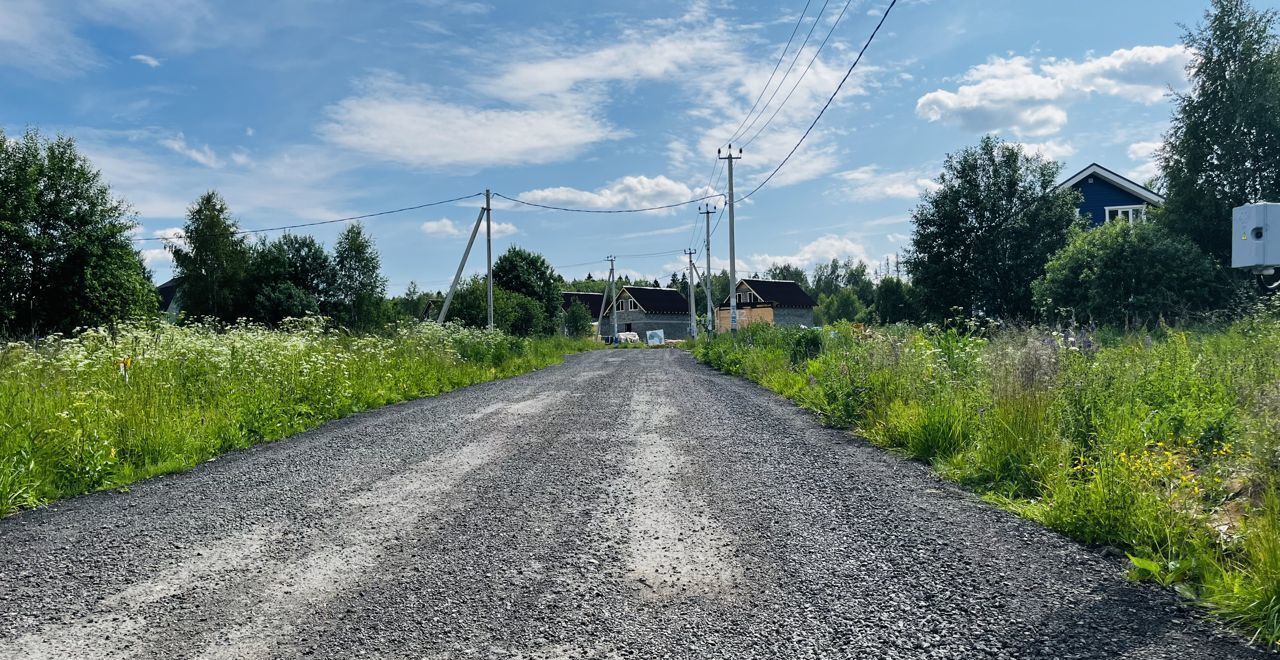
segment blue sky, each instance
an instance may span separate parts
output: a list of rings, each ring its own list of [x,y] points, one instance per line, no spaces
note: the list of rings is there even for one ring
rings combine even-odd
[[[164,236],[181,226],[185,207],[208,188],[222,192],[242,226],[250,229],[382,211],[491,189],[513,197],[559,206],[607,208],[661,205],[708,194],[716,147],[734,133],[769,77],[804,7],[804,0],[695,2],[364,0],[5,0],[0,9],[0,126],[12,136],[27,126],[75,137],[114,189],[137,209],[140,237]],[[737,209],[737,257],[744,272],[784,260],[805,266],[847,256],[877,262],[902,250],[911,232],[909,213],[947,153],[993,132],[1063,161],[1067,175],[1094,161],[1141,179],[1154,172],[1149,155],[1169,123],[1168,89],[1182,89],[1188,53],[1179,45],[1180,24],[1200,21],[1208,0],[900,0],[866,58],[800,151],[770,184]],[[696,208],[630,215],[569,214],[496,203],[496,254],[513,242],[543,253],[568,277],[605,271],[604,255],[675,254],[619,259],[619,271],[666,280],[695,236]],[[827,99],[888,2],[855,0],[836,24],[843,1],[813,0],[774,81],[774,87],[812,26],[812,36],[748,139],[781,107],[736,165],[738,194],[749,190],[782,159]],[[442,289],[455,268],[477,209],[472,201],[369,220],[393,294],[415,279],[423,288]],[[140,243],[158,282],[169,277],[171,263],[157,242]],[[711,246],[716,269],[727,264],[727,233],[723,220]],[[339,225],[306,230],[331,246]],[[832,36],[803,80],[799,76],[829,30]]]

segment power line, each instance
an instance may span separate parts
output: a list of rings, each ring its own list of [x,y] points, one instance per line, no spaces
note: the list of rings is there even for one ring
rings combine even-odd
[[[792,62],[765,105],[761,110],[744,130],[749,132],[763,115],[765,110],[769,107],[801,56],[803,49],[807,44],[823,15],[829,3],[829,0],[824,0],[823,5],[806,35],[805,39],[796,52]]]
[[[747,141],[740,146],[745,147],[750,145],[771,123],[785,106],[809,72],[827,43],[835,31],[850,5],[852,0],[846,0],[844,6],[824,39],[817,49],[804,70],[788,93],[769,118]]]
[[[616,255],[619,258],[629,258],[633,259],[642,258],[664,256],[676,254],[682,254],[684,250],[669,250],[667,251],[640,254]]]
[[[714,194],[676,203],[644,208],[622,209],[588,209],[560,207],[529,202],[506,196],[500,193],[493,193],[494,197],[499,197],[508,201],[528,206],[557,211],[581,213],[611,214],[628,213],[636,213],[662,210],[684,206],[715,198],[723,197],[723,194]]]
[[[234,231],[232,235],[241,235],[261,233],[323,225],[365,219],[399,213],[447,204],[477,197],[481,197],[485,193],[476,193],[470,195],[407,207],[335,219],[268,228]],[[138,237],[131,240],[138,241],[175,240],[185,238],[180,236],[152,237]]]
[[[787,42],[779,55],[772,72],[751,107],[726,143],[730,143],[739,137],[739,133],[753,113],[771,84],[802,23],[812,0],[807,0]],[[815,23],[819,19],[815,17]]]
[[[752,190],[742,197],[736,199],[735,201],[742,201],[748,199],[766,185],[785,165],[803,143],[825,112],[830,106],[861,60],[898,0],[891,0],[873,31],[844,76],[822,108],[796,144],[772,172]]]

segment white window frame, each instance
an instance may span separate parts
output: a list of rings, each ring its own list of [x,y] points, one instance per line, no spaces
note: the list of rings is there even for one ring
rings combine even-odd
[[[1147,206],[1146,204],[1134,205],[1110,206],[1104,208],[1104,220],[1108,222],[1111,221],[1113,212],[1117,213],[1120,216],[1125,217],[1130,225],[1134,225],[1135,221],[1140,221],[1144,219]]]

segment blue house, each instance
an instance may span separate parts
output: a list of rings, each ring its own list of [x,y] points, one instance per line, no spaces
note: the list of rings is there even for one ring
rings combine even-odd
[[[1095,162],[1059,185],[1059,189],[1072,188],[1080,192],[1083,198],[1078,208],[1080,215],[1088,218],[1090,226],[1098,226],[1111,219],[1122,218],[1132,222],[1142,218],[1147,208],[1163,206],[1165,197],[1142,185],[1099,165]]]

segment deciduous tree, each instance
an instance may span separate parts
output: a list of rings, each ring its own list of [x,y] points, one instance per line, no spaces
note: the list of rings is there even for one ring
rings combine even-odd
[[[20,138],[11,140],[0,130],[0,333],[40,335],[51,331],[69,332],[77,327],[101,325],[132,316],[156,312],[157,295],[130,235],[136,224],[127,204],[112,197],[110,190],[70,138],[47,139],[30,129]]]
[[[1065,244],[1070,229],[1077,221],[1077,192],[1057,189],[1060,165],[989,135],[978,144],[947,156],[936,189],[925,193],[913,214],[915,225],[912,246],[904,262],[929,318],[942,319],[958,307],[963,314],[980,313],[1004,319],[1029,318],[1033,312],[1031,283],[1042,274],[1048,258]]]
[[[1188,92],[1175,95],[1175,111],[1160,159],[1169,191],[1164,220],[1171,229],[1183,233],[1222,264],[1229,263],[1232,208],[1250,202],[1280,200],[1280,37],[1276,36],[1277,12],[1273,10],[1256,11],[1247,0],[1212,0],[1203,24],[1187,31],[1183,41],[1193,54],[1188,69],[1191,84]]]

